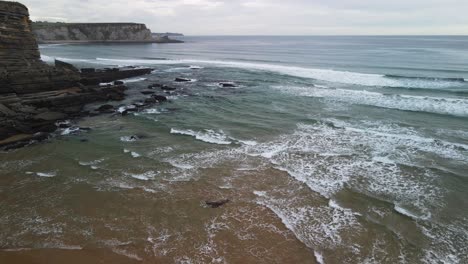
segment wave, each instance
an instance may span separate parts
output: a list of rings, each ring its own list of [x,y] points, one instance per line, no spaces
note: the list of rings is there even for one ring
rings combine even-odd
[[[123,173],[127,176],[131,177],[135,179],[146,181],[152,180],[157,176],[158,172],[153,171],[149,171],[144,173],[139,174],[131,173]]]
[[[376,92],[372,92],[363,90],[357,90],[339,89],[312,87],[286,86],[274,86],[274,88],[293,95],[302,96],[324,98],[336,101],[360,105],[366,105],[399,110],[434,113],[439,114],[468,117],[468,100],[466,99],[435,97],[422,96],[404,95],[388,95]]]
[[[55,172],[37,172],[36,175],[40,177],[44,177],[49,178],[57,176],[57,173]]]
[[[308,78],[330,82],[357,85],[378,87],[411,88],[441,89],[453,87],[462,87],[466,85],[466,80],[462,78],[426,77],[410,77],[394,75],[388,75],[361,73],[355,72],[326,69],[309,68],[303,67],[264,63],[233,61],[211,60],[179,59],[181,60],[156,58],[128,59],[105,58],[85,59],[66,58],[56,57],[60,60],[72,62],[82,62],[106,65],[114,65],[127,66],[160,64],[167,65],[184,64],[189,65],[186,69],[190,69],[190,65],[196,64],[214,65],[228,67],[275,72],[286,75],[304,78]],[[42,60],[51,62],[55,59],[46,55],[41,55]]]
[[[123,59],[113,59],[97,58],[97,61],[104,62],[111,62],[129,66],[138,64],[211,64],[221,66],[257,70],[276,72],[287,75],[305,78],[309,78],[331,82],[357,85],[381,87],[392,87],[423,88],[440,89],[452,87],[460,87],[466,85],[465,81],[461,82],[461,78],[406,78],[396,78],[391,75],[372,74],[324,69],[307,68],[303,67],[271,64],[233,61],[199,60],[188,59],[176,60],[165,60],[167,61],[153,60]]]
[[[398,205],[395,205],[394,207],[395,211],[401,214],[411,218],[415,220],[419,220],[419,219],[423,220],[427,220],[430,219],[431,215],[430,213],[427,213],[427,215],[419,215],[413,212]]]
[[[419,80],[438,81],[459,82],[466,82],[466,79],[462,78],[454,78],[428,77],[413,77],[409,76],[391,75],[385,75],[384,77],[388,78],[406,80]]]
[[[177,134],[191,136],[195,137],[197,139],[207,143],[223,145],[229,145],[233,143],[229,140],[229,139],[224,133],[223,131],[216,132],[213,130],[206,129],[204,132],[198,132],[188,129],[189,130],[171,129],[171,134]]]

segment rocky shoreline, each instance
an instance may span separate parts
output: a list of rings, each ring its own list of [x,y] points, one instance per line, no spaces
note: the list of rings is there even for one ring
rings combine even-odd
[[[110,112],[111,108],[104,106],[99,107],[93,111],[84,110],[87,104],[97,102],[122,101],[125,97],[126,86],[119,80],[152,73],[151,68],[139,68],[131,67],[95,70],[97,69],[78,69],[68,63],[56,61],[55,66],[51,66],[41,61],[37,42],[32,32],[28,9],[22,4],[15,2],[0,1],[0,20],[5,21],[0,29],[0,149],[6,150],[21,147],[37,141],[47,139],[51,133],[65,126],[61,121]],[[165,101],[166,97],[153,93],[144,104],[152,104]]]

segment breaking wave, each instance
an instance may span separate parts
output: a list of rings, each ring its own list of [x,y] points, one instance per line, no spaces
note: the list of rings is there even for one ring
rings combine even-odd
[[[453,87],[461,87],[466,86],[466,80],[462,78],[426,77],[411,77],[392,75],[371,74],[327,69],[321,69],[282,65],[271,64],[250,62],[207,60],[181,59],[182,60],[166,59],[118,59],[106,58],[84,59],[65,58],[57,57],[57,59],[72,62],[82,62],[106,65],[135,66],[136,65],[163,65],[186,64],[189,70],[192,64],[203,65],[213,65],[253,70],[268,71],[303,78],[308,78],[330,82],[357,85],[380,87],[409,88],[443,89]],[[55,58],[45,55],[41,55],[42,60],[48,62],[53,62]],[[203,69],[201,65],[196,68]]]
[[[439,78],[409,77],[389,75],[371,74],[323,69],[318,69],[292,66],[269,64],[253,63],[249,62],[227,61],[203,60],[193,60],[189,59],[177,60],[134,60],[112,59],[97,58],[97,62],[112,62],[121,65],[150,64],[209,64],[227,67],[231,67],[255,70],[269,71],[276,72],[287,75],[305,78],[310,78],[329,82],[360,85],[366,86],[389,87],[423,88],[440,89],[454,87],[458,87],[466,85],[465,79],[460,78]]]
[[[276,86],[272,88],[297,96],[318,97],[353,104],[366,105],[399,110],[424,112],[457,116],[468,117],[468,99],[449,98],[422,96],[387,94],[362,90],[335,89],[331,88],[317,87],[280,86]]]
[[[232,140],[231,142],[225,133],[222,131],[215,132],[217,131],[207,129],[202,132],[200,131],[195,131],[188,129],[189,130],[171,129],[171,134],[178,134],[183,135],[192,136],[201,141],[208,143],[222,145],[228,145],[232,144]]]

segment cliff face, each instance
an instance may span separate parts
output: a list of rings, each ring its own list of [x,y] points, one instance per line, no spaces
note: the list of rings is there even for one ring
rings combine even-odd
[[[151,32],[144,24],[128,23],[47,23],[34,23],[33,27],[36,37],[39,42],[62,41],[97,41],[101,42],[108,41],[141,41],[143,42],[152,40]]]
[[[79,74],[71,71],[61,70],[47,65],[41,61],[37,43],[31,31],[31,22],[29,19],[28,9],[21,3],[0,1],[0,95],[8,93],[22,94],[46,91],[58,89],[65,86],[70,86],[79,79]]]
[[[57,61],[55,67],[48,65],[41,61],[37,43],[31,27],[28,9],[22,4],[15,2],[0,1],[0,149],[5,146],[21,146],[32,140],[42,140],[48,137],[47,133],[57,130],[56,121],[87,115],[86,111],[82,111],[84,105],[94,101],[109,100],[123,100],[125,86],[121,83],[102,87],[98,85],[102,79],[110,81],[137,76],[150,73],[152,69],[138,69],[99,71],[88,77],[71,65],[66,63]],[[145,26],[134,26],[141,31],[145,31]]]

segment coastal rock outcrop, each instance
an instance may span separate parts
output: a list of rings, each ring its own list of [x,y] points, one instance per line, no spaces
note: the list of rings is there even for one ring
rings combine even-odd
[[[132,23],[60,23],[38,22],[33,23],[33,31],[37,39],[41,43],[56,41],[75,41],[79,42],[88,41],[111,41],[116,42],[121,41],[148,42],[152,40],[151,32],[144,24]]]
[[[44,139],[44,132],[50,132],[56,129],[55,123],[60,120],[85,115],[82,111],[84,105],[98,100],[123,100],[125,87],[121,82],[116,85],[110,84],[102,87],[97,84],[103,80],[110,81],[151,73],[152,69],[124,69],[95,71],[91,77],[81,72],[72,65],[64,62],[56,61],[56,67],[48,65],[41,60],[36,40],[32,32],[28,9],[23,5],[16,2],[0,1],[0,139],[0,148],[12,145],[20,146],[30,140]]]
[[[55,23],[47,22],[34,22],[32,25],[33,32],[36,38],[39,43],[100,43],[113,42],[124,43],[128,42],[133,43],[182,43],[183,41],[172,39],[167,36],[154,36],[145,24],[133,23],[63,23],[59,22]]]

